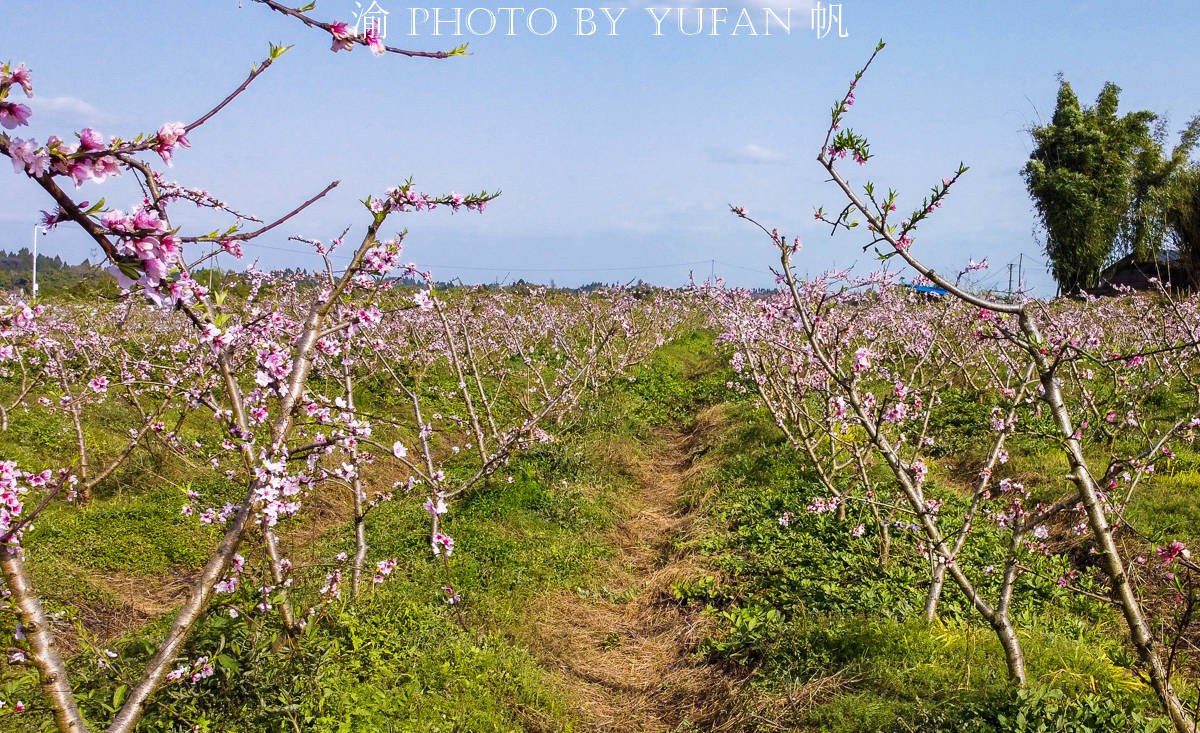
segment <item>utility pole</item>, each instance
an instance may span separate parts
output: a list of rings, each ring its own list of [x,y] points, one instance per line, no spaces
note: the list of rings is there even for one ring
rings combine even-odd
[[[1023,253],[1019,253],[1018,272],[1018,288],[1019,292],[1024,293],[1023,274],[1022,272],[1023,268]]]
[[[710,261],[710,285],[715,285],[715,258]]]
[[[1011,298],[1013,291],[1012,287],[1013,281],[1013,272],[1014,264],[1009,262],[1008,267],[1009,271],[1008,290],[1008,294]]]
[[[37,246],[39,230],[43,230],[41,225],[35,225],[33,229],[32,256],[32,273],[31,298],[36,298],[38,290],[37,279]]]

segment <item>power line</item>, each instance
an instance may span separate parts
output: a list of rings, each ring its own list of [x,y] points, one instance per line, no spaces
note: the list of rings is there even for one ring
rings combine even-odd
[[[758,268],[750,267],[723,262],[719,260],[715,262],[722,267],[732,268],[749,272],[757,273],[763,275],[770,275],[770,269],[766,267]]]

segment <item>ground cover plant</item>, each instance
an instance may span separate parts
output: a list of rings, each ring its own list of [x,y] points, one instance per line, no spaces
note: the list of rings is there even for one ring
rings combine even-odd
[[[107,139],[92,128],[42,142],[0,132],[0,148],[22,181],[47,195],[46,226],[80,227],[109,260],[113,296],[28,299],[14,291],[0,300],[0,632],[13,639],[0,662],[0,725],[13,730],[447,730],[694,729],[1192,731],[1200,703],[1195,545],[1200,418],[1200,297],[1168,288],[1114,298],[996,299],[963,285],[976,261],[952,278],[923,265],[914,237],[968,171],[961,165],[901,219],[898,192],[850,181],[846,160],[865,167],[873,156],[867,139],[845,126],[870,59],[834,106],[817,161],[846,203],[814,217],[842,237],[862,233],[884,266],[874,273],[828,272],[803,281],[794,274],[802,243],[732,207],[779,251],[776,294],[750,293],[709,281],[678,290],[621,286],[574,293],[539,287],[437,289],[432,273],[402,259],[405,232],[388,229],[398,216],[484,210],[499,194],[423,194],[410,179],[364,198],[363,222],[322,239],[289,237],[321,259],[319,270],[199,276],[215,248],[238,257],[325,197],[336,181],[271,222],[254,220],[205,191],[168,181],[161,165],[204,144],[205,122],[247,92],[288,50],[274,44],[244,80],[190,123],[166,122],[157,131]],[[409,51],[272,0],[256,1],[330,38],[333,50],[440,59],[464,53]],[[14,130],[27,120],[34,73],[21,62],[0,68],[0,122]],[[74,191],[123,175],[141,194],[124,209]],[[539,608],[572,608],[581,608],[563,645],[533,618]],[[170,216],[189,203],[222,220],[212,232],[181,230]],[[924,291],[898,283],[894,263],[916,274]],[[565,648],[605,671],[580,670],[561,657]]]

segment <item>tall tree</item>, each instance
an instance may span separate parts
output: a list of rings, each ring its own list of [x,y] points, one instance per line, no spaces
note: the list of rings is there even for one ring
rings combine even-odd
[[[1180,168],[1170,184],[1166,201],[1166,220],[1169,226],[1172,243],[1179,251],[1183,262],[1188,271],[1189,279],[1193,286],[1200,284],[1200,164],[1191,164]]]
[[[1119,87],[1106,82],[1092,107],[1082,108],[1071,86],[1061,77],[1055,113],[1050,124],[1032,129],[1035,148],[1022,172],[1046,236],[1045,248],[1061,291],[1068,293],[1096,285],[1102,267],[1111,257],[1118,236],[1127,221],[1133,187],[1131,179],[1137,154],[1155,144],[1150,125],[1157,117],[1145,110],[1118,117]]]
[[[1179,143],[1165,156],[1166,122],[1156,125],[1152,139],[1136,140],[1133,167],[1130,180],[1130,204],[1119,234],[1116,248],[1119,255],[1133,254],[1138,261],[1147,261],[1157,256],[1166,245],[1178,245],[1178,237],[1173,235],[1173,218],[1182,213],[1174,210],[1183,203],[1188,184],[1186,180],[1189,157],[1200,138],[1200,115],[1196,115],[1181,132]]]

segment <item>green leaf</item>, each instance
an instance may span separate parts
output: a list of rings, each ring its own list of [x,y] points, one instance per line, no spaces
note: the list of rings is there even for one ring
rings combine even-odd
[[[224,671],[227,676],[232,677],[238,673],[239,669],[238,663],[233,657],[228,654],[222,653],[216,657],[217,665]]]

